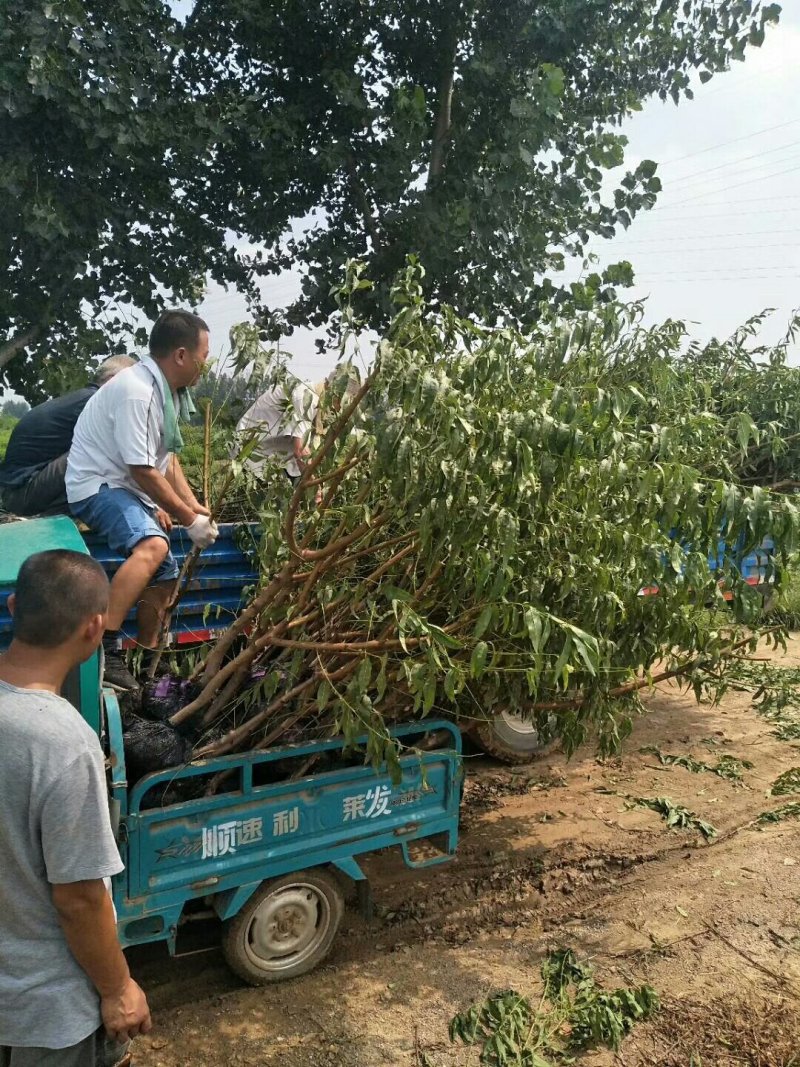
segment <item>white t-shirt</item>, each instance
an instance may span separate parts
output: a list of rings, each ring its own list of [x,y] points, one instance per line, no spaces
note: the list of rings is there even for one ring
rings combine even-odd
[[[92,396],[77,420],[68,460],[66,475],[67,499],[73,504],[97,494],[104,483],[113,488],[125,488],[136,495],[149,506],[156,506],[130,475],[129,466],[151,466],[165,474],[169,455],[164,445],[164,383],[156,363],[147,355],[141,362],[119,373]]]
[[[290,476],[297,477],[302,472],[293,455],[294,438],[300,438],[305,444],[309,440],[319,401],[315,392],[305,383],[300,382],[287,393],[287,388],[279,386],[262,394],[240,419],[237,425],[237,431],[241,437],[248,437],[255,429],[259,433],[258,440],[246,463],[257,473],[261,474],[268,456],[275,455],[286,455],[285,469]]]

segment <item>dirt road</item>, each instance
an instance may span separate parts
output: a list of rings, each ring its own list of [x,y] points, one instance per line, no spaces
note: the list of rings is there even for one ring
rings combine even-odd
[[[581,1063],[676,1067],[791,1067],[800,1061],[800,820],[790,819],[761,827],[751,825],[759,814],[789,800],[768,795],[777,775],[800,764],[800,745],[777,740],[743,693],[730,693],[720,706],[699,705],[675,688],[662,687],[648,701],[649,714],[639,719],[621,757],[603,762],[586,750],[567,762],[561,754],[548,754],[526,768],[505,769],[480,756],[469,761],[459,854],[451,864],[422,873],[408,872],[392,854],[373,858],[369,866],[378,913],[369,925],[351,909],[327,965],[302,979],[269,988],[249,989],[230,974],[216,951],[173,961],[163,952],[134,955],[134,972],[148,992],[157,1027],[136,1054],[138,1067],[383,1067],[430,1064],[434,1067],[476,1067],[478,1056],[447,1041],[450,1016],[497,988],[537,994],[539,963],[550,948],[567,945],[593,962],[599,982],[610,987],[647,982],[659,992],[664,1006],[654,1020],[635,1029],[617,1055],[605,1051],[585,1056]],[[710,843],[696,830],[670,831],[656,811],[627,805],[625,797],[667,797],[687,807],[718,830]],[[752,762],[739,783],[708,773],[661,765],[647,745],[715,765],[722,754]],[[785,664],[800,665],[800,640],[793,640]]]

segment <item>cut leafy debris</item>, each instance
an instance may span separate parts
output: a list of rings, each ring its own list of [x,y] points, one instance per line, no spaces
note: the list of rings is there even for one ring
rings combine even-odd
[[[715,766],[709,764],[684,754],[663,753],[657,746],[644,746],[639,752],[654,755],[663,766],[680,766],[694,773],[708,772],[730,781],[741,782],[743,770],[753,768],[752,762],[729,755],[720,756]]]
[[[771,793],[776,796],[800,793],[800,767],[795,767],[785,772],[778,777],[772,787]]]
[[[670,829],[693,829],[699,831],[707,841],[716,837],[717,831],[712,824],[700,818],[694,813],[682,805],[676,805],[668,797],[656,797],[650,798],[629,796],[625,796],[627,808],[647,808],[656,812],[663,818]]]
[[[757,824],[764,824],[777,823],[789,818],[800,818],[800,802],[792,802],[781,807],[768,811],[762,813],[756,820]]]
[[[659,1000],[655,991],[647,985],[606,991],[596,984],[592,967],[578,960],[571,949],[561,949],[548,954],[541,968],[543,993],[537,1007],[526,997],[512,990],[501,991],[454,1017],[449,1026],[450,1041],[480,1047],[480,1063],[492,1067],[555,1067],[575,1063],[575,1054],[600,1046],[618,1051],[625,1036],[635,1024],[648,1018],[659,1009]]]
[[[726,688],[753,693],[753,705],[760,714],[774,725],[773,733],[778,739],[787,741],[800,740],[800,667],[781,667],[768,663],[755,662],[741,659],[726,666],[724,689],[719,691],[720,697]]]
[[[793,741],[800,740],[800,720],[794,721],[788,720],[779,722],[773,732],[775,737],[780,740],[789,741]]]
[[[800,1067],[800,1019],[794,998],[769,996],[755,985],[745,993],[727,991],[712,1000],[694,1001],[681,992],[676,996],[665,996],[657,1019],[647,1027],[649,1059],[637,1061],[652,1067]]]

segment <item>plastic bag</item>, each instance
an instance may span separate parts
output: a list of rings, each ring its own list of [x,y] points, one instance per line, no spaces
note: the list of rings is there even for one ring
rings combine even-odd
[[[141,713],[145,718],[158,722],[164,722],[192,700],[200,690],[196,683],[169,675],[165,675],[155,680],[147,682],[143,688]]]
[[[166,722],[157,722],[134,715],[125,716],[123,737],[128,783],[133,784],[146,774],[181,765],[187,762],[191,748],[190,742]]]

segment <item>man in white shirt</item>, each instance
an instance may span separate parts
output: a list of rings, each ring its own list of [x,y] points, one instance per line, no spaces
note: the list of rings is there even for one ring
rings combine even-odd
[[[255,435],[254,447],[246,463],[256,474],[262,474],[269,456],[279,456],[288,477],[294,482],[300,477],[309,449],[308,445],[319,402],[318,394],[306,383],[295,379],[296,384],[287,383],[265,391],[245,413],[237,423],[237,434],[243,441]]]
[[[150,336],[150,355],[115,378],[92,397],[78,419],[67,464],[66,487],[71,513],[107,538],[109,547],[128,557],[112,578],[107,623],[106,647],[115,647],[119,629],[132,606],[137,605],[138,643],[148,650],[156,647],[162,618],[173,592],[178,567],[168,548],[172,518],[183,525],[194,544],[203,549],[214,542],[218,532],[208,509],[199,503],[184,476],[177,454],[183,445],[178,424],[178,412],[188,405],[187,389],[198,380],[209,353],[208,327],[203,320],[188,311],[166,311],[157,319]]]

